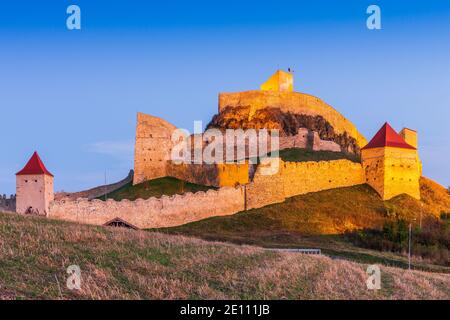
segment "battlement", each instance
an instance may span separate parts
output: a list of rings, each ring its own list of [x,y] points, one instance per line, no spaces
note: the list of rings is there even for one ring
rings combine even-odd
[[[9,199],[5,194],[2,195],[0,195],[0,211],[7,212],[15,212],[16,210],[16,195],[10,195]]]
[[[218,190],[209,190],[205,192],[201,191],[194,193],[189,192],[184,194],[171,196],[163,196],[160,198],[153,197],[145,200],[139,199],[132,201],[127,200],[117,201],[110,199],[106,201],[82,199],[65,201],[55,201],[51,204],[48,217],[51,218],[83,223],[98,225],[103,225],[109,221],[118,218],[139,228],[155,228],[168,227],[180,225],[214,216],[229,215],[244,210],[244,198],[245,194],[242,187],[233,188],[229,187],[225,187]]]
[[[361,164],[345,160],[324,161],[316,162],[285,162],[279,160],[280,167],[278,172],[272,175],[265,175],[263,171],[266,165],[259,165],[252,182],[234,187],[223,187],[216,190],[212,190],[155,198],[117,201],[110,199],[106,201],[82,199],[53,201],[50,206],[48,217],[51,218],[98,225],[103,225],[112,220],[117,219],[140,228],[157,228],[177,226],[215,216],[229,215],[249,209],[285,201],[289,197],[305,193],[355,185],[364,183],[364,174]]]

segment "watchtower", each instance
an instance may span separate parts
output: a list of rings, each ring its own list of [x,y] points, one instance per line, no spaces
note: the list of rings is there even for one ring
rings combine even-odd
[[[386,122],[368,144],[361,149],[361,154],[363,166],[365,170],[366,182],[376,190],[384,200],[390,199],[397,195],[405,193],[417,199],[420,199],[420,190],[419,181],[421,174],[421,166],[416,146],[410,145]],[[417,137],[412,141],[417,141]]]
[[[47,215],[50,203],[54,200],[54,194],[53,181],[54,177],[46,168],[39,156],[37,152],[34,152],[31,158],[22,170],[16,173],[16,212],[24,214],[30,214]]]

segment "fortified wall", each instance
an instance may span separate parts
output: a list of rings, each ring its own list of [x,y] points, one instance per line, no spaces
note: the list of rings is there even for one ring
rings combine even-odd
[[[279,161],[279,171],[273,175],[266,175],[261,173],[269,167],[274,164],[269,162],[258,166],[252,183],[247,186],[247,209],[263,207],[270,204],[282,202],[287,198],[303,194],[342,187],[348,187],[365,183],[364,169],[360,163],[356,163],[349,160],[333,160],[335,161],[305,162],[289,162]]]
[[[279,129],[280,123],[288,128],[273,147],[271,142],[267,152],[288,148],[304,148],[320,150],[361,152],[362,163],[343,160],[312,162],[285,162],[278,158],[263,158],[258,166],[249,163],[248,159],[255,156],[250,152],[248,143],[243,141],[246,157],[236,156],[230,163],[216,164],[174,163],[170,157],[176,143],[172,141],[172,135],[176,127],[162,119],[141,113],[137,115],[134,184],[161,177],[172,176],[188,182],[220,187],[216,190],[132,201],[124,200],[118,202],[113,200],[65,199],[53,201],[53,176],[45,167],[36,152],[25,167],[17,175],[17,213],[44,213],[47,217],[89,224],[104,225],[119,223],[139,228],[156,228],[177,226],[215,216],[229,215],[242,211],[285,201],[289,197],[319,191],[368,183],[377,191],[384,201],[404,192],[420,200],[419,180],[421,173],[421,165],[417,150],[417,133],[413,130],[405,128],[399,134],[386,123],[368,144],[350,121],[320,99],[309,95],[293,92],[293,75],[279,70],[258,90],[235,93],[222,93],[219,97],[219,111],[221,123],[212,123],[217,130],[253,128],[257,130],[266,129]],[[191,153],[200,151],[211,142],[206,134],[199,134],[200,146],[188,142]],[[0,200],[0,206],[8,201],[3,196]],[[262,156],[261,150],[257,150],[257,155]],[[248,126],[251,117],[255,120]],[[228,113],[220,114],[225,109]],[[264,132],[258,131],[257,136]]]
[[[166,162],[170,160],[170,155],[172,148],[172,144],[171,140],[172,134],[176,127],[163,119],[138,112],[137,119],[134,164],[134,176],[133,183],[136,184],[149,180],[162,177],[167,176],[166,166]]]
[[[246,184],[252,176],[252,167],[248,162],[242,163],[225,163],[226,149],[225,142],[223,151],[224,161],[220,164],[195,164],[191,163],[175,164],[171,159],[171,152],[174,145],[171,139],[175,126],[162,119],[138,112],[137,121],[133,185],[152,179],[169,176],[193,183],[218,187]],[[332,141],[321,140],[318,134],[305,128],[299,128],[297,134],[292,136],[281,136],[275,149],[280,150],[291,148],[303,148],[318,151],[323,150],[340,152],[341,148],[338,144]],[[248,138],[243,142],[244,146],[245,157],[250,157],[254,153],[250,150]],[[196,152],[194,147],[193,136],[189,136],[187,144],[191,146],[191,156]],[[208,140],[201,135],[196,135],[201,139],[203,150],[208,144]],[[267,147],[267,152],[274,151],[268,134]],[[236,145],[233,154],[233,159],[237,162],[237,147]],[[255,150],[257,155],[259,150]]]
[[[5,212],[15,212],[16,210],[16,195],[11,195],[8,199],[4,193],[2,197],[0,194],[0,211]]]
[[[138,184],[148,180],[167,176],[171,176],[194,183],[218,187],[244,184],[248,182],[249,170],[253,169],[247,164],[228,163],[221,165],[195,165],[185,164],[177,166],[171,162],[171,152],[175,144],[172,140],[172,134],[178,128],[163,119],[138,112],[137,118],[133,183]],[[261,86],[261,90],[250,91],[235,93],[225,93],[219,94],[219,115],[224,109],[238,111],[232,108],[245,108],[245,118],[251,118],[257,110],[268,108],[274,108],[288,114],[299,114],[309,116],[321,116],[319,120],[327,123],[326,132],[331,131],[343,139],[350,137],[352,141],[352,150],[361,148],[367,142],[352,123],[330,106],[318,98],[301,93],[294,92],[293,79],[294,74],[278,70]],[[321,150],[334,151],[350,151],[341,149],[342,143],[334,141],[322,140],[317,132],[303,128],[300,123],[286,135],[280,135],[276,149],[297,148],[307,148],[317,151]],[[208,139],[202,133],[194,137],[200,137],[202,149],[208,144]],[[253,158],[249,149],[248,141],[244,141],[247,158]],[[255,129],[272,129],[265,123],[256,124]],[[191,135],[191,155],[200,147],[194,145]],[[235,123],[242,124],[238,119],[228,119]],[[267,152],[275,151],[269,143]],[[240,124],[237,129],[244,129]],[[257,155],[264,156],[258,151]],[[235,158],[234,161],[243,160]],[[350,147],[344,145],[344,149]],[[226,149],[222,154],[226,155]]]
[[[233,188],[226,187],[218,190],[211,190],[172,196],[164,196],[160,198],[152,198],[145,200],[139,199],[135,201],[123,200],[119,202],[110,199],[106,201],[96,200],[79,199],[75,201],[55,201],[51,204],[48,216],[50,218],[97,225],[103,225],[117,217],[139,228],[155,228],[176,226],[204,219],[213,216],[229,215],[244,210],[244,191],[243,187]]]
[[[90,224],[103,225],[114,219],[119,218],[139,228],[156,228],[176,226],[215,216],[229,215],[249,209],[262,207],[274,203],[283,202],[286,198],[307,193],[365,183],[364,172],[361,164],[345,160],[294,163],[279,161],[279,172],[272,175],[264,175],[264,165],[258,166],[252,182],[248,184],[235,187],[224,187],[217,190],[209,190],[205,192],[189,193],[169,197],[153,198],[145,200],[139,199],[135,201],[123,200],[119,202],[112,200],[103,201],[82,199],[65,201],[54,201],[50,206],[48,217],[58,219]]]

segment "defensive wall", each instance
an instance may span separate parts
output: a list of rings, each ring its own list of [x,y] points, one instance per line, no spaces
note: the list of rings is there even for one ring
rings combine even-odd
[[[244,191],[243,187],[233,188],[226,187],[218,190],[209,190],[206,192],[186,193],[181,195],[165,196],[158,198],[153,197],[146,200],[139,199],[135,201],[124,200],[120,201],[108,200],[107,201],[82,199],[65,201],[66,200],[55,201],[51,203],[48,217],[50,218],[82,223],[98,225],[102,225],[116,218],[119,218],[139,228],[154,228],[175,226],[204,219],[213,216],[229,215],[244,210]]]
[[[3,195],[0,195],[0,211],[5,212],[15,212],[16,210],[16,195],[11,195],[8,199],[7,197],[4,193]]]
[[[136,134],[133,184],[138,184],[151,179],[170,176],[193,183],[217,187],[232,186],[248,183],[252,168],[248,163],[198,164],[174,164],[171,160],[171,154],[174,144],[172,140],[172,134],[176,127],[165,120],[138,112]],[[277,149],[281,150],[289,148],[304,148],[314,150],[341,151],[340,145],[332,141],[321,140],[318,134],[305,128],[299,128],[297,134],[292,136],[281,136],[277,145]],[[191,152],[191,161],[195,151],[194,135],[188,137],[187,143]],[[250,149],[248,138],[240,142],[244,144],[245,158],[253,154]],[[210,142],[200,134],[201,146],[203,150]],[[273,151],[269,133],[267,143],[267,152]],[[238,160],[237,148],[235,144],[233,159]],[[227,153],[225,142],[223,153],[224,161]],[[237,138],[234,143],[238,143]],[[257,155],[260,150],[256,150]],[[80,195],[84,198],[88,196]],[[63,198],[58,195],[58,199]]]
[[[133,183],[136,184],[149,180],[161,177],[167,176],[166,169],[166,162],[170,160],[172,145],[171,139],[172,134],[176,127],[163,119],[138,112],[137,119],[134,164],[134,176]]]
[[[361,164],[345,160],[313,162],[285,162],[280,159],[278,172],[272,175],[264,175],[265,164],[257,167],[252,183],[235,187],[224,187],[216,190],[155,198],[145,200],[139,199],[135,201],[124,200],[120,201],[109,200],[105,201],[84,199],[55,201],[51,203],[48,217],[51,218],[98,225],[102,225],[114,219],[119,218],[139,228],[155,228],[177,226],[215,216],[229,215],[249,209],[262,207],[270,204],[282,202],[287,198],[297,195],[324,190],[361,184],[365,182],[364,171]]]

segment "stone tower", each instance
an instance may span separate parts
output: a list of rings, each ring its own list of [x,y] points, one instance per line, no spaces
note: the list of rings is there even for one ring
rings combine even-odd
[[[294,90],[293,79],[293,74],[281,70],[277,70],[265,83],[260,86],[261,91],[270,91],[289,92],[293,92]]]
[[[417,148],[418,146],[417,132],[414,130],[407,128],[403,128],[399,133],[401,137],[405,140],[405,142],[414,147]]]
[[[34,153],[23,169],[16,174],[16,212],[24,214],[30,214],[47,215],[50,203],[54,200],[53,176],[46,168],[36,151]]]
[[[371,186],[379,193],[383,200],[387,200],[404,193],[420,200],[420,190],[419,181],[421,174],[421,166],[416,146],[409,145],[388,123],[385,123],[368,144],[361,149],[361,154],[363,166],[365,170],[366,182]],[[411,135],[412,139],[409,141],[417,141],[416,136]],[[409,130],[408,134],[415,131]]]

